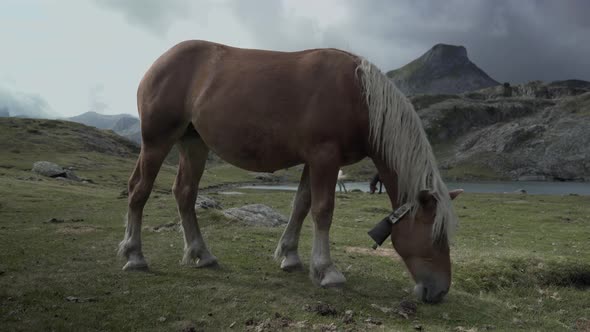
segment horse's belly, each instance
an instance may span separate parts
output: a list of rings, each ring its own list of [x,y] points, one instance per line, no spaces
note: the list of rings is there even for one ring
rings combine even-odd
[[[215,134],[209,134],[205,133],[202,138],[212,151],[225,161],[236,166],[247,170],[261,172],[271,172],[298,164],[303,162],[296,152],[291,150],[288,143],[281,138],[264,135],[265,133],[258,131],[253,131],[250,133],[233,133],[227,132]]]

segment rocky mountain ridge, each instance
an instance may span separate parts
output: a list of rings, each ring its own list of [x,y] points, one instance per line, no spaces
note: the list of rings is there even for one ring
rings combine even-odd
[[[590,181],[590,82],[580,81],[562,81],[547,83],[535,81],[511,87],[503,86],[456,95],[419,95],[410,97],[422,121],[436,152],[441,166],[451,178],[464,179],[501,178],[515,180],[567,180]]]

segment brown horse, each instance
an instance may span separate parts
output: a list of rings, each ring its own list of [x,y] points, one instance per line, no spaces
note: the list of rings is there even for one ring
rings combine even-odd
[[[339,286],[346,280],[333,263],[330,254],[329,228],[332,222],[336,182],[339,168],[359,161],[368,155],[374,161],[384,183],[393,209],[404,203],[412,204],[412,210],[403,221],[392,226],[392,242],[413,276],[423,300],[430,302],[440,301],[449,288],[451,277],[448,237],[456,222],[450,199],[457,194],[448,192],[438,172],[432,151],[418,117],[409,102],[375,66],[360,57],[336,49],[317,49],[291,53],[237,48],[204,41],[185,41],[173,47],[156,60],[140,82],[137,95],[142,137],[141,153],[129,181],[129,197],[125,236],[120,245],[120,252],[127,260],[124,270],[147,268],[141,245],[142,212],[164,158],[176,143],[180,153],[178,172],[173,189],[184,231],[185,249],[183,262],[201,267],[215,265],[218,261],[209,251],[200,232],[194,206],[209,149],[231,164],[251,171],[270,172],[305,163],[289,222],[279,242],[275,255],[278,260],[282,258],[281,269],[290,271],[302,266],[297,249],[302,222],[310,210],[315,226],[310,268],[312,281],[324,287]]]

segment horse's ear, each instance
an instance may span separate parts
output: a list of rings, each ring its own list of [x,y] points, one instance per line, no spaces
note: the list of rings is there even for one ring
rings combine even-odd
[[[455,199],[458,196],[465,191],[462,189],[456,189],[449,192],[449,193],[451,200]]]

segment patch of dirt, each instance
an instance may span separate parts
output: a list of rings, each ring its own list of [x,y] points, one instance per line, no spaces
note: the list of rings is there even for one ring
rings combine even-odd
[[[396,253],[394,249],[390,248],[386,248],[380,247],[375,250],[371,248],[357,247],[353,247],[347,246],[349,247],[345,247],[345,252],[348,253],[375,256],[392,258],[393,260],[400,261],[401,257]]]
[[[590,320],[589,320],[585,318],[581,318],[577,320],[575,324],[576,331],[585,332],[590,332]]]
[[[98,229],[97,228],[93,226],[81,225],[66,225],[56,230],[57,233],[70,235],[85,234],[89,233],[94,232]]]

